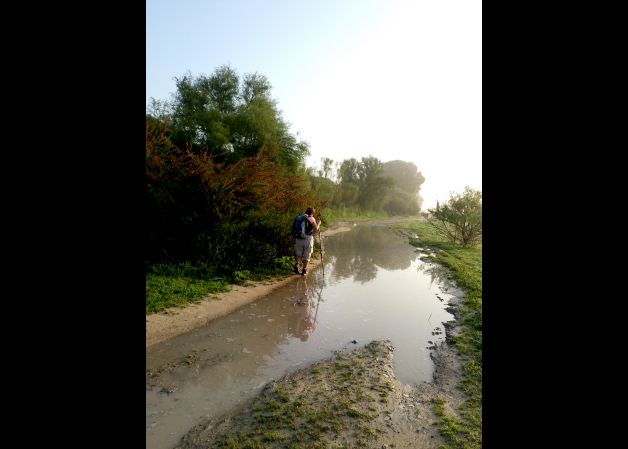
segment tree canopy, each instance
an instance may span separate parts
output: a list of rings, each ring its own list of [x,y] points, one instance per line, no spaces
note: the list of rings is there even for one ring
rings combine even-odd
[[[276,102],[271,96],[271,85],[266,77],[257,73],[247,74],[242,78],[230,67],[225,65],[217,68],[211,76],[202,75],[194,77],[190,73],[176,79],[177,90],[173,101],[166,108],[161,104],[160,116],[168,115],[171,120],[171,131],[170,138],[173,144],[180,148],[188,148],[195,154],[206,153],[212,156],[216,162],[234,163],[243,158],[257,156],[263,147],[267,150],[272,161],[293,172],[304,165],[305,159],[309,154],[309,146],[306,142],[297,140],[289,131],[289,126],[277,109]]]

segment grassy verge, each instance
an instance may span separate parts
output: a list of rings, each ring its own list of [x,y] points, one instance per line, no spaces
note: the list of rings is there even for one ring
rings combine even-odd
[[[433,404],[434,411],[440,419],[438,423],[441,434],[447,442],[441,449],[478,449],[482,447],[482,247],[466,248],[445,241],[437,235],[429,224],[424,221],[391,225],[395,229],[408,237],[412,245],[432,250],[433,254],[430,258],[447,269],[449,277],[467,294],[462,305],[457,311],[458,320],[462,327],[462,333],[457,336],[448,336],[448,342],[456,347],[462,357],[463,371],[463,380],[459,386],[468,395],[466,400],[459,409],[457,417],[446,413],[444,398],[436,398]]]
[[[188,264],[169,265],[161,264],[149,267],[146,273],[146,315],[157,312],[169,307],[182,307],[198,301],[209,294],[228,290],[226,279],[215,277],[212,272],[205,267],[195,266]]]
[[[155,313],[170,307],[184,307],[192,303],[198,302],[205,297],[213,293],[224,292],[230,290],[229,284],[244,284],[249,281],[265,279],[290,274],[295,260],[291,257],[286,256],[275,261],[275,267],[261,268],[254,272],[246,270],[236,271],[227,276],[217,276],[215,270],[210,266],[189,263],[181,264],[165,264],[153,265],[146,270],[146,315]]]

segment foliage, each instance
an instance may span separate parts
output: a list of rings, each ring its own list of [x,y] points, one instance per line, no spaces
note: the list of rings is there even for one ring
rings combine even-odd
[[[321,158],[321,159],[321,168],[318,172],[318,176],[322,178],[326,178],[332,181],[336,180],[333,168],[336,165],[332,159],[325,157]]]
[[[319,200],[323,204],[331,204],[337,194],[337,188],[336,184],[328,178],[324,177],[314,176],[310,176],[310,183],[313,193]]]
[[[231,276],[236,272],[257,271],[257,267],[270,267],[276,258],[291,254],[290,224],[294,215],[309,206],[317,207],[321,204],[312,191],[304,166],[305,157],[309,154],[308,145],[291,134],[270,94],[272,85],[264,76],[256,73],[239,76],[230,66],[220,66],[211,75],[194,77],[189,73],[176,79],[177,91],[171,102],[152,101],[146,119],[146,260],[148,265],[161,262],[176,263],[187,260],[211,264],[220,273]]]
[[[270,160],[288,170],[295,171],[304,163],[305,158],[309,153],[308,143],[296,139],[289,131],[289,126],[281,116],[275,101],[270,95],[271,85],[267,78],[257,73],[245,75],[241,81],[239,76],[230,66],[221,66],[210,76],[203,75],[195,77],[188,73],[184,76],[176,79],[177,92],[170,108],[172,123],[172,141],[177,147],[189,149],[193,154],[206,153],[212,156],[217,163],[234,163],[244,158],[257,156],[263,147],[269,150]]]
[[[384,163],[382,167],[384,176],[391,178],[396,186],[401,190],[414,195],[418,193],[422,184],[424,183],[425,179],[419,171],[414,163],[399,160],[395,160]]]
[[[338,166],[336,178],[338,182],[334,195],[327,194],[325,204],[336,209],[343,208],[356,208],[377,213],[385,212],[389,215],[416,215],[420,210],[420,198],[418,194],[420,187],[424,180],[413,163],[398,160],[384,163],[374,157],[364,157],[359,161],[354,158],[344,160]],[[319,176],[327,173],[334,164],[331,159],[323,158],[323,169],[319,170]]]
[[[264,146],[255,157],[247,157],[230,164],[217,162],[212,155],[179,148],[171,142],[169,121],[147,117],[146,164],[147,194],[146,223],[146,256],[149,264],[161,261],[174,262],[192,260],[210,263],[223,273],[263,266],[272,265],[274,258],[291,253],[290,226],[294,215],[304,209],[304,205],[311,204],[315,207],[319,204],[309,192],[306,180],[301,176],[291,176],[272,161],[272,152]]]
[[[420,210],[418,202],[418,197],[396,187],[394,187],[391,191],[389,196],[383,206],[383,208],[390,216],[397,215],[417,215]]]
[[[422,200],[418,194],[421,186],[425,180],[421,173],[417,171],[415,163],[398,160],[383,163],[383,175],[393,180],[393,187],[390,191],[388,197],[385,202],[383,208],[390,215],[417,215],[420,210]]]
[[[381,161],[373,156],[363,157],[360,162],[353,158],[345,160],[341,163],[338,172],[338,178],[340,182],[338,195],[335,197],[334,206],[349,207],[359,206],[363,210],[381,211],[384,202],[393,184],[391,179],[383,176],[383,165]]]
[[[451,193],[449,201],[442,205],[438,201],[435,209],[429,209],[431,216],[429,222],[438,232],[441,235],[452,242],[460,243],[463,247],[468,247],[473,245],[480,241],[482,237],[482,193],[478,191],[466,187],[462,194]]]

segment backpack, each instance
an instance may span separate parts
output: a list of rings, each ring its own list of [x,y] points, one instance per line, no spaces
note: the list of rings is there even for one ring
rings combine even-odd
[[[293,237],[302,239],[307,237],[307,236],[312,234],[313,230],[311,223],[307,220],[308,214],[302,214],[297,216],[294,220],[292,229],[292,233]]]

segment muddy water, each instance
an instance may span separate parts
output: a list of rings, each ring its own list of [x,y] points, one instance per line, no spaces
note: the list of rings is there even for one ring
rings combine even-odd
[[[431,381],[433,367],[429,354],[430,348],[444,340],[443,322],[454,318],[445,309],[448,299],[460,292],[444,285],[437,268],[420,260],[421,255],[402,238],[383,226],[364,226],[323,239],[325,261],[305,277],[295,275],[295,281],[279,288],[269,295],[203,327],[152,347],[147,354],[146,417],[147,449],[171,449],[191,427],[209,417],[216,416],[233,408],[255,395],[268,381],[332,355],[335,350],[365,344],[373,340],[390,339],[395,347],[394,368],[399,380],[408,384]]]

